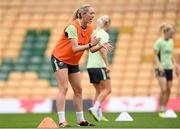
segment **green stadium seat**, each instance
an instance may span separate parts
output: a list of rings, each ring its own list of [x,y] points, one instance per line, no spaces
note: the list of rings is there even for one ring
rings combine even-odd
[[[20,57],[19,57],[16,63],[16,65],[27,65],[29,62],[29,58],[26,57],[28,56],[22,56]]]
[[[112,43],[114,46],[117,41],[119,33],[119,30],[116,28],[111,28],[108,33],[109,33],[110,37],[111,41],[112,39]]]
[[[9,73],[13,68],[13,62],[11,58],[5,58],[2,63],[0,68],[0,72],[4,72]]]
[[[52,77],[50,81],[51,85],[51,86],[56,87],[58,86],[56,85],[58,85],[56,80],[55,77]]]
[[[51,76],[52,74],[48,72],[42,71],[40,71],[39,74],[39,78],[41,79],[45,79],[50,80],[51,78]]]
[[[1,72],[10,72],[12,70],[13,66],[14,65],[2,65],[0,69]]]
[[[27,31],[26,37],[31,36],[34,37],[38,36],[37,35],[37,31],[35,29],[31,29]],[[26,39],[27,39],[28,38],[26,38]]]
[[[8,78],[9,72],[2,72],[1,70],[0,75],[0,80],[7,80]]]
[[[47,43],[49,38],[47,35],[40,35],[37,40],[38,43]]]
[[[46,35],[48,38],[50,35],[50,31],[47,29],[43,30],[39,33],[42,35]]]
[[[21,64],[17,65],[15,65],[13,70],[19,72],[25,72],[27,68],[27,65]]]
[[[52,72],[52,69],[50,64],[42,64],[40,69],[41,71]]]
[[[31,54],[33,54],[30,56],[39,56],[43,57],[44,55],[44,50],[35,50],[37,49],[33,50]]]
[[[35,45],[33,49],[35,51],[41,51],[42,54],[43,52],[43,55],[46,48],[46,44],[44,43],[38,43],[36,44]],[[41,54],[40,53],[40,55],[41,55]]]
[[[31,51],[29,51],[25,49],[24,49],[22,50],[21,51],[19,57],[24,56],[26,56],[28,58],[30,55],[31,57]]]
[[[114,53],[116,45],[115,45],[117,41],[119,33],[119,31],[115,28],[111,28],[108,33],[109,33],[110,39],[112,42],[113,43],[111,43],[114,48],[114,50],[110,53],[108,53],[108,59],[110,64],[112,64],[113,58]]]
[[[22,49],[27,51],[32,49],[33,47],[33,43],[29,42],[25,42]]]
[[[29,64],[27,67],[27,71],[33,71],[38,72],[40,68],[40,65],[33,64]]]
[[[31,30],[27,31],[26,37],[24,43],[34,43],[36,40],[37,34],[36,30]]]
[[[30,64],[35,65],[40,65],[42,63],[43,59],[42,57],[38,56],[34,56],[30,58]]]
[[[3,60],[2,65],[12,65],[13,64],[13,60],[10,58],[6,58],[4,59]]]

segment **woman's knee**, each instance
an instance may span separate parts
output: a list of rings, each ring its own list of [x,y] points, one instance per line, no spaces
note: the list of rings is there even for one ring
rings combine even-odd
[[[108,87],[107,90],[107,94],[109,95],[112,91],[111,87]]]
[[[111,93],[111,88],[109,87],[107,87],[102,90],[102,92],[103,90],[105,94],[108,95]]]
[[[75,90],[74,88],[74,95],[79,96],[80,95],[81,97],[82,93],[82,88],[83,87],[79,86],[78,87],[77,86]]]
[[[169,86],[167,89],[167,93],[170,94],[171,90],[171,88]]]
[[[112,88],[110,86],[109,91],[109,95],[112,91]]]
[[[166,95],[169,91],[169,89],[167,88],[163,88],[165,89],[162,89],[161,93],[162,95]]]
[[[101,93],[103,89],[99,86],[98,87],[96,86],[95,88],[96,94],[100,94]]]
[[[65,95],[67,94],[68,88],[69,87],[61,87],[60,89],[59,87],[59,92]]]
[[[103,88],[103,90],[105,90],[108,95],[112,92],[111,85],[108,83],[101,83]]]
[[[166,89],[162,89],[161,93],[162,95],[166,94]]]
[[[105,86],[105,88],[108,94],[110,94],[112,91],[111,86],[108,82]]]
[[[100,90],[96,90],[96,92],[98,95],[102,92]]]

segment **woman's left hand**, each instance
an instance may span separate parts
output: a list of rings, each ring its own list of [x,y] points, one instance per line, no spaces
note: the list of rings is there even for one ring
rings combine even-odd
[[[104,48],[110,52],[112,52],[113,48],[113,46],[109,43],[103,43],[102,46]]]
[[[175,70],[176,76],[179,76],[180,72],[180,68],[178,64],[176,67],[175,65]]]
[[[91,41],[92,46],[95,46],[99,43],[100,39],[101,38],[94,37],[93,38],[92,36]]]
[[[110,66],[107,66],[106,68],[106,72],[109,73],[110,71]]]

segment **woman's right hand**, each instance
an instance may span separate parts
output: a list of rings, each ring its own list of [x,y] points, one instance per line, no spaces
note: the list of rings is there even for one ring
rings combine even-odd
[[[100,39],[100,38],[93,37],[91,40],[91,45],[94,46],[95,46],[99,43]]]
[[[159,67],[159,71],[164,72],[164,68],[160,65]]]
[[[179,66],[175,66],[175,71],[177,78],[179,76],[180,72],[180,67]]]
[[[110,66],[107,66],[106,68],[106,72],[109,73],[110,71]]]
[[[109,43],[103,43],[102,46],[104,48],[108,51],[111,52],[113,50],[113,46]]]

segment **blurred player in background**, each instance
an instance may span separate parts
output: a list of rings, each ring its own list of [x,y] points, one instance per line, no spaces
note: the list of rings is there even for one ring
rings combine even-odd
[[[174,58],[173,57],[173,50],[174,44],[173,40],[174,30],[172,26],[168,24],[164,24],[160,27],[160,32],[161,30],[162,34],[159,39],[155,42],[154,46],[155,56],[155,62],[156,66],[155,73],[156,71],[156,76],[158,80],[161,92],[160,94],[159,101],[160,106],[159,111],[160,111],[159,116],[162,117],[164,116],[165,108],[166,104],[167,105],[171,91],[173,76],[173,64],[174,64],[176,72],[177,77],[179,73],[179,68]]]
[[[95,95],[94,103],[93,107],[89,108],[89,111],[96,121],[109,121],[103,115],[100,107],[102,102],[104,101],[107,96],[111,93],[111,83],[109,75],[110,69],[108,61],[107,52],[112,50],[112,47],[109,43],[109,47],[107,48],[104,47],[100,49],[101,50],[93,53],[89,52],[89,55],[87,64],[87,68],[90,80],[90,83],[92,83],[94,87],[96,92]],[[109,42],[109,34],[106,32],[109,30],[111,21],[109,17],[105,15],[97,19],[96,24],[96,28],[94,32],[93,31],[93,36],[95,36],[100,39],[99,44],[98,42],[97,46],[104,44],[108,44],[106,43]]]

